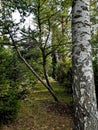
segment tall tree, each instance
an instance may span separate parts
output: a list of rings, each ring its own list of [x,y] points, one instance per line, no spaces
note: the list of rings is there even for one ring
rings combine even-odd
[[[74,130],[98,130],[98,115],[96,102],[95,89],[93,71],[92,66],[91,47],[90,42],[91,38],[90,23],[90,0],[73,0],[72,3],[72,42],[73,48],[72,52],[73,68],[73,97],[75,109],[75,126]]]
[[[36,42],[37,45],[38,43],[42,51],[43,65],[43,69],[45,77],[46,76],[45,78],[47,78],[46,67],[45,68],[46,64],[46,56],[43,49],[44,44],[42,47],[42,39],[41,35],[42,31],[41,32],[40,15],[40,0],[38,2],[37,0],[36,9],[32,9],[34,8],[32,7],[31,11],[30,9],[31,5],[29,4],[32,2],[28,1],[30,2],[27,1],[27,2],[23,0],[24,1],[19,1],[19,3],[16,2],[18,1],[8,1],[8,2],[5,0],[3,2],[2,0],[1,6],[2,4],[2,9],[1,26],[2,26],[1,33],[2,35],[6,35],[7,34],[11,42],[10,43],[16,50],[18,55],[20,58],[25,64],[38,80],[47,88],[53,97],[55,101],[59,101],[58,100],[55,94],[53,89],[52,88],[48,83],[47,79],[46,79],[46,83],[45,83],[35,70],[29,63],[22,55],[20,51],[21,49],[18,45],[25,42],[23,41],[24,37],[23,39],[23,34],[24,32],[21,30],[24,30],[24,28],[20,29],[20,26],[18,26],[22,23],[24,23],[25,19],[26,18],[31,15],[29,14],[34,11],[37,13],[38,17],[37,16],[38,20],[38,31],[37,36],[38,34],[38,40],[36,40],[34,38],[33,36],[32,41],[34,41],[35,40]],[[15,9],[19,11],[20,13],[21,18],[19,23],[15,23],[12,18],[12,11],[15,11]],[[25,39],[29,39],[29,43],[28,43],[30,47],[30,29],[27,36],[25,33],[25,36],[24,34],[25,38]],[[20,34],[20,32],[21,32],[21,35],[19,38],[17,34]],[[48,36],[47,36],[46,40],[47,41],[48,40]],[[34,42],[33,42],[32,42],[33,45]],[[46,41],[45,43],[46,46]],[[32,5],[33,6],[33,2]]]
[[[23,62],[25,63],[32,72],[41,82],[43,84],[49,89],[50,93],[54,93],[53,89],[49,81],[48,70],[47,72],[48,64],[47,66],[48,56],[49,58],[51,54],[55,52],[56,49],[62,45],[62,43],[63,39],[62,39],[59,34],[59,38],[57,39],[61,40],[55,44],[53,47],[51,37],[53,25],[62,24],[62,28],[60,32],[62,33],[62,29],[64,32],[64,22],[65,18],[62,19],[62,15],[67,17],[67,14],[68,12],[66,8],[68,7],[69,9],[69,4],[71,2],[66,2],[65,5],[68,5],[68,6],[64,6],[63,1],[53,0],[50,1],[46,0],[33,0],[35,1],[29,0],[19,0],[17,3],[17,0],[8,0],[10,1],[5,0],[1,0],[2,9],[1,26],[2,26],[1,33],[4,35],[8,34],[7,35],[10,39],[12,46],[14,46]],[[31,67],[29,60],[24,57],[26,56],[21,55],[21,49],[24,49],[24,53],[28,51],[29,54],[29,50],[33,50],[36,49],[37,46],[39,48],[41,53],[41,57],[43,69],[43,74],[46,81],[46,83],[43,82],[43,81],[33,66]],[[31,26],[30,24],[27,30],[23,25],[28,16],[32,15],[33,13],[33,20],[35,27],[36,28],[32,29]],[[17,22],[13,21],[12,12],[14,12],[17,10],[20,14],[20,18],[19,22],[15,23]],[[53,94],[54,95],[54,99],[57,100],[56,96]],[[65,44],[64,41],[63,44]],[[22,35],[17,35],[20,34]],[[3,34],[2,32],[3,30]],[[21,44],[22,42],[22,46]]]

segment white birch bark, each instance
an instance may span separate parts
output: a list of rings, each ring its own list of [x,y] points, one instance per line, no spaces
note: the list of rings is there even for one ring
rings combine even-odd
[[[72,43],[73,48],[72,52],[73,66],[73,97],[75,109],[75,126],[74,130],[98,130],[98,117],[96,101],[95,89],[93,71],[92,67],[91,50],[90,39],[91,39],[90,20],[90,13],[89,15],[90,9],[90,0],[73,0],[72,5]]]

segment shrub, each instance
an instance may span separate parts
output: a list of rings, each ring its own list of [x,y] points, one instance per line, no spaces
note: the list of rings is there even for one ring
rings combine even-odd
[[[69,92],[72,92],[72,72],[71,59],[70,58],[66,58],[65,62],[59,62],[59,64],[57,66],[57,73],[56,71],[57,75],[57,81],[64,85],[66,87],[67,87]]]
[[[3,87],[5,86],[0,86],[0,90],[2,87],[2,91],[0,93],[0,124],[4,124],[8,123],[14,119],[16,118],[18,112],[19,106],[19,100],[17,98],[16,90],[12,88],[8,87],[10,86]]]

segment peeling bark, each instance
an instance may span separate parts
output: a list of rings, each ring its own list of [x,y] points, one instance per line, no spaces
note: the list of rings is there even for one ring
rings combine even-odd
[[[72,7],[72,43],[73,48],[72,52],[73,68],[73,96],[75,111],[75,125],[74,130],[98,130],[98,116],[96,99],[95,90],[94,79],[92,66],[91,49],[90,41],[91,37],[90,22],[90,17],[89,13],[90,9],[90,0],[73,0]]]

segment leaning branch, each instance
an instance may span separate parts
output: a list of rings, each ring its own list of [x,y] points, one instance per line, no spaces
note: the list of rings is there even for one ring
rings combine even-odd
[[[58,98],[56,96],[54,92],[51,88],[48,88],[50,87],[46,84],[45,83],[41,78],[32,67],[25,59],[21,54],[17,46],[16,45],[14,40],[10,32],[10,30],[8,30],[10,37],[10,38],[12,41],[13,46],[14,46],[19,57],[28,68],[40,82],[45,86],[53,97],[56,102],[58,102]]]

